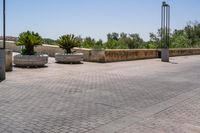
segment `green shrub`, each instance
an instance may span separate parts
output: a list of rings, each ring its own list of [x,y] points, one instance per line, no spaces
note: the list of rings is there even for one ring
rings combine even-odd
[[[71,54],[72,53],[71,49],[75,47],[78,47],[80,44],[80,39],[78,37],[74,37],[76,36],[72,34],[68,35],[64,35],[60,37],[59,38],[57,41],[58,44],[60,48],[64,49],[66,54]]]
[[[94,38],[93,40],[91,37],[87,37],[84,39],[83,40],[81,43],[81,47],[84,48],[93,48],[94,47],[96,42]]]
[[[26,31],[28,32],[24,32],[19,35],[19,38],[17,44],[19,46],[24,46],[24,48],[22,50],[22,54],[25,55],[33,55],[35,54],[34,50],[34,46],[42,45],[42,37],[37,33],[32,32],[30,31]]]
[[[57,40],[55,40],[48,38],[43,38],[43,44],[54,45],[58,45],[56,41]]]

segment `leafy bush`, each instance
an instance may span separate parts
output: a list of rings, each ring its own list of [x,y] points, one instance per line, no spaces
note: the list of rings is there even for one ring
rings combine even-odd
[[[33,55],[35,54],[34,50],[34,46],[42,45],[42,37],[37,33],[32,32],[30,31],[26,31],[28,32],[24,32],[19,35],[19,38],[17,44],[19,46],[25,46],[22,50],[22,54],[25,55]]]
[[[93,48],[95,46],[96,42],[96,40],[91,38],[92,37],[87,37],[84,39],[83,40],[81,43],[81,47],[84,48]]]
[[[94,47],[93,45],[93,49],[100,49],[104,48],[103,45],[103,41],[102,40],[98,40],[97,42],[96,40]]]
[[[140,38],[139,34],[131,34],[121,33],[120,35],[117,33],[111,33],[110,35],[110,32],[107,36],[107,42],[105,44],[105,48],[112,49],[129,49],[142,48],[144,42],[142,38]]]
[[[72,34],[68,35],[64,35],[60,37],[59,38],[57,41],[58,44],[60,48],[64,49],[66,54],[71,54],[72,53],[71,49],[75,47],[78,47],[80,44],[80,39],[78,37],[74,37],[76,36]]]
[[[44,38],[43,40],[43,44],[54,45],[58,45],[56,41],[57,40],[55,40],[48,38]]]
[[[103,45],[103,41],[101,40],[96,41],[96,40],[90,37],[85,37],[87,38],[82,39],[81,43],[81,47],[84,48],[90,48],[94,49],[92,48],[96,49],[100,49],[104,47]]]

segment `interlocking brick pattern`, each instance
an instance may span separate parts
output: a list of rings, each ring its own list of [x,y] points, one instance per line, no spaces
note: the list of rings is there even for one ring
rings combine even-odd
[[[56,133],[73,133],[96,132],[96,129],[114,123],[123,118],[133,115],[137,112],[143,112],[145,109],[176,97],[183,94],[194,90],[200,87],[200,62],[200,56],[192,56],[188,57],[180,57],[172,58],[173,63],[161,63],[159,59],[114,63],[102,64],[85,62],[81,64],[72,65],[68,64],[55,64],[53,57],[49,61],[48,67],[44,68],[32,69],[14,68],[13,72],[7,74],[7,80],[0,83],[0,133]],[[198,125],[200,118],[199,110],[200,102],[198,95],[191,97],[181,103],[168,108],[140,121],[131,124],[116,132],[148,132],[161,131],[165,132],[182,131],[200,131]],[[187,123],[183,122],[191,121]]]
[[[144,133],[142,132],[149,133],[199,133],[200,131],[200,110],[199,112],[200,106],[200,99],[199,94],[198,94],[193,97],[175,106],[169,108],[159,113],[154,115],[149,118],[145,118],[144,120],[137,122],[124,129],[123,129],[118,133]]]

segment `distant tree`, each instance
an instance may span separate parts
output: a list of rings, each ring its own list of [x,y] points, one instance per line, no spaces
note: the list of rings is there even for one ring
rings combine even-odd
[[[120,32],[120,37],[121,39],[126,38],[127,38],[127,33],[122,32],[121,34]]]
[[[110,34],[110,32],[107,36],[107,41],[104,45],[104,48],[109,49],[124,49],[128,48],[126,43],[127,35],[128,34],[122,33],[120,35],[117,33],[113,32],[113,33]]]
[[[57,40],[55,40],[48,38],[43,38],[43,44],[54,45],[58,45],[56,41]]]
[[[175,30],[172,36],[170,48],[186,48],[191,47],[191,41],[188,37],[185,31],[183,30]]]
[[[87,38],[82,39],[81,43],[81,47],[84,48],[95,48],[95,49],[99,48],[103,48],[104,46],[103,45],[103,41],[101,40],[96,41],[96,40],[90,37],[85,37]]]
[[[123,32],[121,33],[120,34],[115,32],[107,34],[107,40],[104,44],[102,40],[96,41],[96,40],[89,37],[86,38],[81,40],[81,47],[88,48],[97,48],[116,49],[136,49],[140,48],[155,49],[163,48],[161,40],[161,33],[162,33],[161,29],[158,29],[157,33],[150,33],[149,36],[150,37],[149,41],[146,41],[146,42],[136,33],[128,34]],[[200,23],[196,22],[192,23],[191,21],[184,29],[178,30],[174,30],[174,32],[170,32],[169,36],[170,40],[170,44],[169,48],[185,48],[200,47]]]
[[[185,28],[186,29],[184,29],[188,37],[188,39],[192,40],[191,41],[191,46],[194,47],[199,46],[200,44],[200,23],[196,22],[194,23],[190,22]]]
[[[96,49],[100,49],[104,47],[103,45],[103,41],[101,39],[97,41],[96,40],[94,47],[92,48]]]
[[[161,48],[161,43],[160,38],[159,31],[158,29],[157,35],[153,33],[151,33],[149,34],[150,40],[146,43],[145,48],[155,49],[160,48]]]
[[[123,33],[120,33],[120,35],[117,33],[108,34],[108,39],[106,43],[105,44],[105,48],[114,49],[129,49],[142,48],[143,43],[144,43],[143,39],[139,36],[140,35],[135,33],[133,34],[129,34],[129,35],[125,33],[121,32]]]
[[[104,48],[109,49],[115,49],[119,48],[119,44],[117,40],[112,39],[108,39],[104,46]]]
[[[129,34],[130,38],[129,36],[128,43],[128,47],[129,49],[133,49],[142,48],[142,45],[144,41],[143,40],[139,35],[140,34],[135,34],[137,33],[133,34]]]
[[[81,47],[86,48],[93,48],[94,47],[96,42],[94,38],[93,40],[91,37],[87,37],[83,39],[81,43]]]
[[[119,34],[115,32],[107,34],[107,40],[117,40],[115,41],[119,40]]]

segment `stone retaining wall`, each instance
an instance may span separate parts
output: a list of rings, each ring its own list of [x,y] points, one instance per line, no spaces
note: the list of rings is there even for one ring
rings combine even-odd
[[[125,49],[119,49],[115,50],[111,49],[101,50],[96,50],[80,48],[75,48],[75,51],[82,53],[84,53],[84,59],[85,61],[98,62],[102,63],[109,62],[126,61],[137,60],[141,59],[145,59],[158,58],[158,50],[154,49],[133,49],[129,50]]]
[[[129,50],[125,49],[119,49],[115,50],[109,49],[103,50],[91,49],[79,48],[75,48],[73,49],[77,52],[83,53],[84,55],[84,61],[96,62],[100,62],[104,63],[107,62],[126,61],[133,60],[144,59],[159,58],[160,56],[160,50],[154,49],[133,49]],[[178,49],[170,49],[170,56],[176,56],[195,55],[200,55],[200,48],[180,48]],[[64,51],[57,46],[47,45],[42,45],[44,46],[39,46],[35,48],[36,52],[42,53],[43,54],[47,54],[51,57],[55,57],[55,53],[64,53]],[[20,47],[15,45],[15,43],[13,42],[7,42],[6,45],[7,48],[15,52],[20,52]]]
[[[16,46],[16,43],[11,41],[6,41],[6,49],[8,49],[14,52],[20,52],[21,51],[19,46]],[[3,44],[2,40],[1,42],[0,40],[0,46],[4,45]]]
[[[177,49],[170,49],[169,53],[170,51],[170,55],[171,57],[175,56],[179,56],[194,55],[200,55],[200,48],[181,48]]]
[[[132,60],[145,59],[157,58],[158,57],[158,53],[157,50],[153,49],[155,50],[149,49],[150,50],[144,49],[133,49],[129,50],[105,50],[105,62],[121,61],[128,61]]]
[[[45,45],[35,47],[35,51],[38,53],[44,54],[48,54],[50,57],[54,57],[55,55],[55,53],[64,53],[64,50],[63,50],[57,46],[48,45],[44,44]]]
[[[84,60],[87,61],[96,62],[100,62],[102,63],[109,62],[126,61],[143,59],[160,58],[161,54],[160,55],[161,50],[153,49],[129,49],[131,50],[123,49],[119,49],[115,50],[111,49],[101,50],[96,50],[80,48],[75,48],[75,51],[82,53],[84,53]],[[180,48],[178,49],[171,49],[169,50],[170,54],[170,57],[177,56],[196,55],[200,55],[200,48]]]
[[[84,61],[94,62],[105,63],[106,62],[105,57],[105,50],[98,50],[92,49],[78,48],[74,48],[75,51],[79,53],[83,53],[84,55]]]

